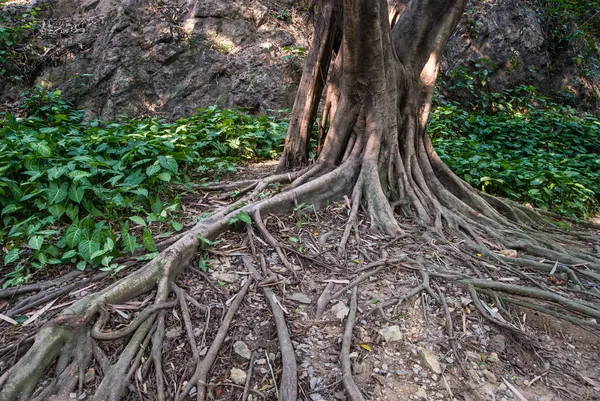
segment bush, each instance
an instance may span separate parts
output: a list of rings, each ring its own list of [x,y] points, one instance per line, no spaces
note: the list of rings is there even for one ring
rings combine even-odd
[[[124,253],[133,253],[141,246],[151,253],[157,250],[154,237],[160,233],[182,230],[179,197],[186,191],[192,191],[192,177],[210,170],[219,173],[235,170],[235,163],[256,158],[274,157],[280,149],[288,124],[267,116],[252,116],[238,110],[200,109],[197,114],[173,123],[154,118],[116,123],[105,123],[97,120],[85,122],[82,111],[75,109],[61,97],[60,92],[47,92],[38,88],[27,94],[22,103],[23,118],[5,113],[0,122],[0,195],[1,213],[0,240],[8,251],[4,258],[4,265],[13,268],[3,286],[22,284],[32,273],[32,268],[39,269],[47,265],[73,263],[83,270],[87,265],[98,266],[106,270],[119,271],[114,259]]]
[[[573,217],[590,218],[598,211],[600,194],[600,121],[590,114],[581,114],[572,108],[555,104],[537,94],[534,88],[524,86],[501,93],[491,93],[482,102],[487,108],[470,111],[455,102],[449,101],[438,95],[430,123],[430,131],[434,145],[440,156],[455,172],[471,185],[491,194],[505,197],[557,213]]]

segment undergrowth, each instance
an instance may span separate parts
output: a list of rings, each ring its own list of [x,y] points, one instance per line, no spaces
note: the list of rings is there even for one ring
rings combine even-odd
[[[266,116],[252,116],[237,110],[201,109],[191,117],[172,123],[159,119],[132,120],[121,123],[106,123],[97,120],[85,121],[83,111],[74,108],[62,98],[60,92],[47,92],[38,88],[27,94],[22,103],[23,118],[6,113],[0,120],[0,197],[1,211],[0,241],[5,251],[3,262],[11,271],[5,271],[4,287],[24,283],[38,270],[48,265],[75,264],[82,270],[89,265],[115,272],[120,271],[117,257],[143,249],[151,253],[157,251],[155,237],[183,230],[180,200],[182,194],[193,191],[192,182],[201,181],[200,174],[235,172],[235,164],[252,159],[274,157],[281,148],[288,123]]]
[[[521,87],[500,93],[482,94],[477,103],[466,106],[449,100],[438,94],[429,129],[434,145],[440,156],[456,173],[471,185],[490,194],[509,198],[522,203],[573,217],[589,218],[598,213],[600,194],[600,121],[591,114],[579,113],[573,108],[556,104],[539,95],[533,87]]]

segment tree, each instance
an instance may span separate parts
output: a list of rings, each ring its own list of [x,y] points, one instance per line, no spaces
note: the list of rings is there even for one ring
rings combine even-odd
[[[169,300],[173,293],[185,318],[188,298],[174,281],[195,254],[200,241],[208,242],[230,228],[230,221],[245,222],[250,243],[256,230],[294,272],[284,248],[270,235],[261,218],[267,213],[284,213],[300,203],[319,205],[351,195],[351,213],[339,246],[341,256],[363,205],[374,229],[395,237],[406,235],[396,216],[396,212],[427,228],[426,240],[461,241],[453,246],[455,260],[463,262],[470,251],[513,273],[527,278],[519,269],[524,267],[546,273],[559,270],[578,288],[578,298],[553,291],[533,279],[534,287],[514,285],[487,279],[472,267],[476,279],[463,272],[432,270],[415,260],[424,282],[409,294],[427,291],[439,302],[445,302],[442,294],[429,287],[429,276],[453,281],[469,289],[475,305],[490,321],[509,330],[519,330],[486,312],[480,300],[481,294],[517,304],[527,297],[538,301],[528,307],[580,324],[599,326],[586,318],[600,318],[598,304],[586,301],[584,297],[597,297],[585,282],[600,279],[600,261],[591,248],[597,236],[589,231],[578,230],[566,233],[559,230],[558,217],[476,191],[454,175],[435,153],[426,131],[434,87],[444,47],[465,9],[465,0],[389,0],[330,0],[317,3],[316,34],[307,59],[278,173],[267,178],[209,187],[204,190],[242,190],[244,197],[203,220],[144,267],[108,287],[73,304],[38,332],[27,352],[0,379],[0,400],[27,399],[34,393],[43,374],[55,360],[56,379],[35,395],[42,400],[53,394],[68,394],[78,385],[92,357],[102,361],[95,342],[132,336],[115,364],[103,364],[104,377],[93,400],[119,400],[139,362],[140,347],[151,342],[150,353],[155,369],[158,399],[166,400],[161,358],[165,324],[164,308],[176,306],[177,302]],[[269,275],[265,262],[252,246],[255,259],[261,263],[262,275],[249,257],[243,260],[251,275],[231,305],[206,356],[201,360],[191,343],[197,367],[175,399],[183,400],[194,385],[198,386],[198,400],[205,397],[207,377],[232,320],[250,285]],[[280,400],[297,400],[295,357],[283,314],[273,298],[273,289],[262,287],[276,321],[283,356]],[[109,333],[101,331],[106,317],[101,305],[124,302],[156,289],[155,300],[127,328]],[[317,319],[328,302],[353,289],[351,306],[342,347],[341,361],[346,389],[351,400],[364,399],[353,381],[348,356],[356,309],[357,282],[332,295],[326,288],[317,309]],[[313,124],[325,87],[327,91],[315,163],[308,165],[309,144]],[[257,195],[271,183],[287,184],[284,190],[262,201]],[[385,316],[384,308],[410,295],[404,295],[376,307]],[[556,260],[555,267],[536,261],[536,256]],[[508,249],[522,253],[518,259],[511,253],[494,252]],[[587,228],[599,228],[588,222]],[[511,293],[522,298],[508,298]]]

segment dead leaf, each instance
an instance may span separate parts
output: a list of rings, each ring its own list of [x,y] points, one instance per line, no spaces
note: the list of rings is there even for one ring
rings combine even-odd
[[[528,401],[520,392],[517,388],[505,379],[503,378],[504,383],[508,386],[511,391],[516,395],[519,400],[524,401]]]
[[[582,377],[586,382],[594,387],[594,390],[599,391],[600,391],[600,381],[595,380],[585,376],[582,376]]]
[[[361,347],[362,348],[368,351],[368,352],[372,352],[372,348],[368,345],[366,344],[362,344],[360,345]]]
[[[1,319],[13,325],[18,325],[18,322],[11,318],[3,314],[0,314],[0,319]]]
[[[518,257],[518,254],[516,250],[510,249],[506,249],[498,251],[498,255],[499,254],[507,257],[516,258]]]
[[[55,299],[49,303],[41,309],[33,314],[30,318],[23,322],[22,326],[26,326],[30,324],[38,318],[50,308],[51,308],[53,304],[58,300],[56,299]]]

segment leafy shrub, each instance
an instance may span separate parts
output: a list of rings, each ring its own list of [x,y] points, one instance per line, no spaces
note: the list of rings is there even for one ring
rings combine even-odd
[[[572,108],[555,104],[542,97],[531,87],[520,87],[512,90],[484,95],[487,108],[473,111],[468,111],[456,102],[449,101],[438,95],[430,124],[430,131],[434,145],[440,156],[455,172],[471,185],[491,194],[505,197],[568,216],[589,218],[598,211],[600,194],[600,121],[590,114],[581,114]]]
[[[28,77],[35,67],[31,60],[36,58],[39,54],[39,49],[32,39],[37,35],[39,28],[39,22],[35,17],[40,8],[30,8],[15,6],[9,6],[9,0],[0,0],[0,78],[6,78],[14,80],[21,80]]]
[[[6,112],[0,122],[0,199],[1,211],[0,241],[8,251],[4,258],[4,264],[12,267],[4,286],[24,283],[32,273],[32,269],[54,264],[75,263],[80,270],[90,265],[113,271],[120,269],[113,260],[125,252],[134,253],[140,246],[151,252],[157,251],[154,236],[168,230],[181,231],[179,195],[191,188],[192,177],[210,170],[218,172],[235,171],[234,163],[255,158],[273,157],[280,149],[288,124],[267,116],[252,116],[236,110],[201,109],[194,116],[171,123],[159,119],[131,120],[123,123],[85,122],[82,111],[75,109],[61,98],[60,92],[47,92],[37,88],[24,99],[22,106],[26,116],[19,118]]]

